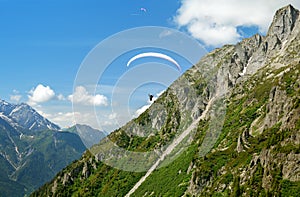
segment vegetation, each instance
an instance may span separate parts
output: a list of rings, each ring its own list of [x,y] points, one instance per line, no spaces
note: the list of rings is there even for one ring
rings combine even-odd
[[[0,144],[4,146],[1,153],[5,153],[10,162],[6,159],[0,156],[0,189],[1,193],[0,196],[24,196],[25,194],[29,195],[33,191],[51,179],[58,172],[71,162],[79,158],[86,148],[85,147],[78,136],[72,133],[47,130],[41,131],[37,134],[35,134],[35,138],[23,137],[21,141],[19,135],[14,135],[14,130],[9,127],[2,127],[0,130],[0,135],[5,133],[11,133],[11,137],[18,146],[19,153],[26,152],[26,155],[22,154],[17,157],[15,147],[11,142],[10,139],[5,139],[5,135],[0,139]],[[13,168],[12,165],[20,166],[16,169]]]
[[[182,196],[187,189],[191,175],[188,171],[189,166],[194,155],[197,147],[194,145],[187,150],[183,153],[174,161],[169,165],[160,168],[154,171],[150,178],[145,181],[132,196],[142,196],[147,195],[158,196],[163,193],[166,196]]]
[[[299,97],[300,93],[300,62],[294,62],[275,70],[273,63],[285,62],[287,56],[280,56],[274,55],[265,66],[258,70],[254,75],[246,77],[239,81],[227,97],[227,109],[224,123],[221,134],[211,150],[205,156],[201,155],[203,149],[202,144],[206,135],[213,134],[207,133],[210,126],[209,118],[200,121],[193,137],[189,136],[184,142],[191,141],[191,145],[179,154],[174,154],[175,160],[170,164],[157,169],[145,180],[132,196],[296,196],[300,194],[299,170],[297,158],[300,152],[300,148],[298,139],[300,127],[299,115],[300,111]],[[55,179],[31,195],[34,196],[124,196],[146,172],[141,173],[121,171],[108,166],[95,159],[90,153],[86,152],[80,160],[67,167],[57,175]],[[149,137],[139,137],[132,134],[127,130],[132,122],[114,132],[109,137],[116,145],[130,151],[144,152],[152,150],[160,151],[163,146],[171,142],[173,137],[185,126],[181,125],[190,121],[186,119],[187,115],[182,112],[180,101],[169,90],[156,102],[164,106],[166,118],[164,124]],[[204,103],[216,92],[209,92],[212,83],[205,80],[196,69],[190,70],[185,74],[189,84]],[[241,51],[233,46],[227,46],[212,53],[206,57],[205,61],[210,58],[214,59],[218,55],[222,56],[218,61],[212,60],[217,69],[227,69],[224,64],[229,67],[239,66],[235,60],[239,52],[249,52]],[[137,127],[152,128],[151,121],[151,111],[149,110],[133,121]],[[298,170],[284,167],[286,162]],[[189,96],[187,90],[185,97]],[[189,110],[188,115],[193,114]],[[240,43],[239,48],[244,46]]]
[[[270,78],[265,80],[260,74],[254,76],[244,85],[243,89],[247,90],[249,94],[241,94],[237,88],[229,100],[224,126],[220,137],[215,145],[214,150],[203,157],[199,156],[200,146],[207,130],[209,121],[200,121],[195,136],[195,140],[189,148],[175,159],[171,164],[155,170],[138,189],[132,196],[173,196],[192,195],[194,190],[201,196],[239,196],[243,194],[247,196],[268,196],[272,195],[295,196],[299,193],[299,183],[283,179],[282,165],[277,165],[275,160],[270,160],[267,167],[262,165],[263,154],[267,152],[275,158],[279,155],[285,156],[291,153],[300,154],[299,145],[289,142],[283,143],[299,130],[299,119],[292,125],[283,125],[281,121],[277,122],[273,126],[264,128],[261,133],[252,132],[256,135],[252,137],[249,132],[255,120],[263,120],[268,114],[268,101],[274,86],[286,88],[287,84],[281,82],[287,80],[290,85],[297,86],[296,77],[288,73],[280,79]],[[56,176],[57,182],[55,196],[124,196],[145,173],[128,172],[115,169],[97,161],[87,152],[82,159],[69,166]],[[175,102],[171,100],[167,103],[169,115],[165,124],[160,131],[150,137],[142,137],[130,136],[121,129],[110,135],[110,139],[120,146],[128,150],[143,151],[156,149],[158,144],[167,142],[169,138],[165,138],[172,132],[175,125],[180,119]],[[53,182],[44,186],[38,191],[31,196],[40,196],[40,194],[52,195]],[[293,102],[294,110],[300,109],[294,94],[299,90],[295,88],[290,92],[285,93]],[[145,125],[149,124],[149,116],[145,114],[134,121],[139,124]],[[243,152],[237,152],[238,139],[244,136],[241,142]],[[88,166],[88,177],[83,174],[84,165]],[[264,80],[263,84],[252,85],[255,81]],[[265,180],[266,174],[271,178],[269,182]],[[65,178],[67,173],[73,178]],[[244,179],[245,175],[251,178]],[[291,77],[291,81],[286,79]],[[170,117],[179,117],[174,119]]]

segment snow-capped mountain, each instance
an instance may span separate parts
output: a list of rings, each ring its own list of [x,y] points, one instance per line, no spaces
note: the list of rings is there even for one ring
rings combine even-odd
[[[62,169],[68,164],[74,160],[79,158],[86,148],[79,136],[77,134],[66,131],[62,131],[59,127],[42,116],[30,106],[26,104],[11,104],[0,99],[0,196],[16,196],[16,197],[28,195],[34,190],[51,179],[58,171]]]
[[[0,100],[0,117],[7,122],[14,128],[28,131],[40,131],[49,129],[52,130],[60,130],[59,126],[51,122],[39,114],[38,112],[28,105],[24,103],[18,104],[12,104],[7,102],[3,100]]]

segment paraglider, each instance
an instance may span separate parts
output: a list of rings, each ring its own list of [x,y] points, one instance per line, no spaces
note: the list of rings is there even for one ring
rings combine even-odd
[[[146,12],[147,12],[147,9],[142,7],[143,8],[140,8],[141,11]]]
[[[175,60],[171,57],[167,55],[161,53],[155,52],[144,52],[146,53],[142,53],[135,56],[130,59],[127,63],[127,67],[130,66],[131,63],[136,60],[141,58],[148,57],[154,57],[164,59],[172,63],[176,66],[180,73],[181,69],[180,65],[176,62],[178,61]]]
[[[154,96],[152,94],[148,94],[150,102],[151,101],[152,101]]]

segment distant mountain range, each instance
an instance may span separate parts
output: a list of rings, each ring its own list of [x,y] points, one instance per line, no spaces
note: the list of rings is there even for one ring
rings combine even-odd
[[[20,104],[12,104],[0,99],[0,196],[23,196],[30,193],[37,188],[53,178],[56,173],[73,161],[79,158],[86,149],[85,143],[90,146],[94,143],[90,140],[83,140],[78,136],[90,136],[95,142],[99,142],[105,135],[104,133],[85,125],[77,125],[63,131],[59,126],[49,121],[30,106],[24,103]]]
[[[75,133],[80,136],[83,142],[87,148],[89,148],[93,146],[95,144],[99,143],[101,139],[105,137],[107,135],[104,131],[100,131],[89,126],[87,125],[77,124],[65,130],[74,133]]]

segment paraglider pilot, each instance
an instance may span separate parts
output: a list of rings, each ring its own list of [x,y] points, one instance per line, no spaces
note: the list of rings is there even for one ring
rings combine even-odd
[[[152,94],[148,94],[150,102],[151,101],[152,101],[154,96]]]

